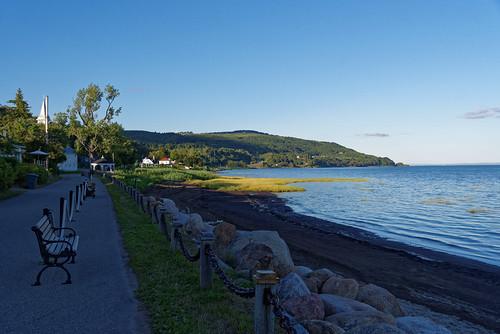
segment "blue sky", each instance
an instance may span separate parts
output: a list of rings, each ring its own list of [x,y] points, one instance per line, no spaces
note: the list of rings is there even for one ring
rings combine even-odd
[[[110,82],[122,91],[116,104],[124,108],[118,120],[127,129],[204,132],[249,129],[310,139],[333,141],[355,149],[409,163],[455,163],[500,162],[500,1],[441,0],[244,1],[5,1],[0,4],[0,38],[2,45],[0,56],[0,103],[10,100],[18,87],[22,88],[35,113],[39,110],[44,95],[50,95],[50,113],[62,111],[71,103],[76,91],[91,82],[103,85]]]

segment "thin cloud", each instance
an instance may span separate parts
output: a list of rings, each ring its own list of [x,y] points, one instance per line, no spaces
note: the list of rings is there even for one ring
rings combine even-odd
[[[490,109],[485,109],[477,111],[472,112],[468,112],[464,114],[464,118],[469,119],[475,119],[496,118],[500,118],[500,108],[488,108]]]
[[[363,134],[362,135],[362,136],[367,137],[373,137],[382,138],[389,137],[390,135],[386,133],[365,133]]]

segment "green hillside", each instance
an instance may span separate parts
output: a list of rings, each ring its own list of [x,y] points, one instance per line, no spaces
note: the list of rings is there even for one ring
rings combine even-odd
[[[268,167],[334,167],[357,166],[393,166],[394,162],[388,158],[364,154],[335,143],[315,141],[281,136],[246,130],[230,132],[196,134],[192,133],[160,133],[144,131],[127,130],[124,134],[137,142],[146,150],[159,152],[156,157],[164,152],[173,158],[188,165],[214,167],[224,166],[229,167],[245,166]]]

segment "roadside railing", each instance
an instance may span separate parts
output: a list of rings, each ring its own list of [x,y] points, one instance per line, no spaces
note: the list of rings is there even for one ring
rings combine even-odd
[[[213,248],[214,236],[212,232],[204,232],[195,242],[196,250],[193,254],[186,245],[182,236],[182,224],[174,219],[170,214],[162,210],[161,203],[156,200],[152,201],[137,189],[108,174],[102,175],[129,195],[145,213],[151,217],[153,223],[158,225],[160,232],[170,240],[171,250],[178,251],[190,262],[199,262],[200,286],[203,290],[211,288],[213,279],[213,272],[230,292],[247,299],[254,298],[254,333],[259,334],[271,334],[275,332],[275,318],[281,327],[289,334],[297,334],[308,333],[297,320],[282,307],[278,296],[274,291],[273,287],[280,282],[274,270],[257,270],[254,276],[255,287],[242,287],[237,285],[226,273],[221,266],[221,262]]]

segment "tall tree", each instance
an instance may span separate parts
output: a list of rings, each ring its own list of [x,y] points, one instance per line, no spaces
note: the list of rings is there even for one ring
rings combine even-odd
[[[108,84],[103,91],[98,85],[91,83],[85,88],[79,90],[73,102],[73,106],[67,110],[69,118],[69,134],[75,137],[76,141],[76,147],[79,152],[85,152],[88,156],[90,160],[97,158],[99,154],[106,154],[111,155],[123,144],[123,129],[117,124],[112,121],[121,111],[121,107],[117,108],[113,105],[116,98],[120,95],[119,90]],[[103,111],[102,117],[98,114]],[[104,108],[101,107],[104,102]]]

